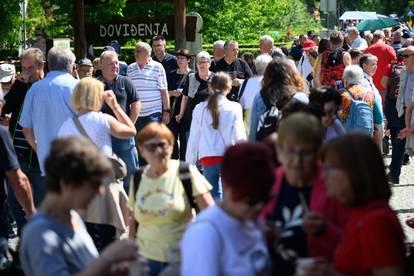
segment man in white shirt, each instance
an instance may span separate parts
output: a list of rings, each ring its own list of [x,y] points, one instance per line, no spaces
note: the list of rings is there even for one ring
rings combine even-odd
[[[169,121],[169,98],[167,90],[167,83],[165,70],[161,63],[152,60],[151,55],[151,47],[148,43],[140,42],[135,46],[135,54],[136,62],[128,66],[127,75],[133,83],[141,101],[141,110],[136,123],[137,133],[147,124],[151,122],[162,122],[168,125]]]
[[[357,28],[355,27],[349,27],[347,30],[349,43],[351,44],[351,48],[354,49],[359,49],[362,51],[369,47],[367,43],[366,40],[361,37],[360,36]]]

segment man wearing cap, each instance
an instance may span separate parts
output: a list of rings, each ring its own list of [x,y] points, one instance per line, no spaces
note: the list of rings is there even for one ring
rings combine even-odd
[[[410,46],[406,48],[402,48],[399,52],[404,61],[405,65],[401,70],[400,77],[399,88],[399,92],[397,98],[396,106],[398,114],[399,120],[399,129],[397,129],[397,134],[401,129],[405,128],[405,114],[406,108],[410,103],[414,102],[414,46]],[[389,167],[390,171],[388,177],[390,182],[398,184],[404,157],[406,138],[402,139],[394,139],[392,147],[392,157],[391,162]]]
[[[87,77],[92,77],[93,67],[92,61],[87,58],[82,58],[84,59],[80,59],[77,64],[77,72],[80,80],[81,79]]]
[[[3,93],[6,94],[8,93],[10,89],[14,82],[15,78],[15,66],[11,64],[6,64],[6,63],[0,65],[0,83]]]
[[[118,103],[131,120],[135,124],[139,115],[141,107],[141,103],[137,91],[129,78],[119,74],[119,62],[117,53],[113,51],[104,51],[99,58],[102,75],[96,79],[103,82],[105,86],[104,89],[113,91],[116,97]],[[123,179],[125,191],[129,192],[129,184],[132,174],[138,167],[138,155],[135,146],[135,142],[134,138],[124,139],[119,139],[115,137],[111,137],[113,152],[119,156],[125,163],[127,167],[127,175]],[[111,108],[105,103],[102,105],[102,112],[115,116]]]
[[[304,80],[307,80],[308,76],[312,73],[312,66],[309,61],[308,56],[307,56],[310,51],[316,47],[316,43],[312,40],[307,40],[304,42],[303,53],[301,58],[299,61],[297,66],[298,70],[301,74]]]
[[[26,94],[32,84],[44,78],[44,56],[41,50],[37,48],[31,48],[24,50],[20,57],[21,73],[12,86],[9,93],[5,97],[6,103],[3,108],[2,117],[2,122],[8,125],[10,134],[21,170],[27,175],[32,186],[35,207],[39,205],[44,191],[44,187],[42,181],[40,168],[35,150],[30,145],[25,138],[21,127],[18,122],[19,116],[21,112]],[[16,221],[19,234],[26,221],[25,214],[8,186],[10,195],[7,199]],[[11,114],[10,120],[5,114]]]
[[[32,192],[29,180],[20,168],[13,146],[10,136],[6,128],[0,125],[0,204],[0,238],[7,240],[8,238],[8,234],[9,224],[7,211],[5,207],[6,194],[4,190],[4,180],[7,179],[11,192],[6,196],[11,196],[12,193],[16,198],[24,210],[25,215],[30,216],[35,213],[35,207],[33,201]],[[2,91],[0,87],[0,113],[1,113],[4,102]]]

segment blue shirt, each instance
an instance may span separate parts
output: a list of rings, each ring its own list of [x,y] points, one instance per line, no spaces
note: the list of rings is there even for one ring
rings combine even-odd
[[[23,230],[19,252],[22,267],[26,275],[37,276],[53,276],[57,275],[62,276],[70,275],[81,272],[94,260],[98,257],[98,252],[94,244],[92,239],[89,235],[83,222],[78,213],[72,210],[71,213],[72,220],[76,226],[72,228],[50,217],[42,211],[38,211],[35,216],[32,217]]]
[[[45,79],[35,82],[28,91],[23,104],[23,108],[19,122],[22,127],[33,129],[37,145],[37,152],[42,175],[45,175],[44,165],[44,161],[49,151],[50,145],[53,140],[58,137],[58,132],[63,122],[75,115],[70,105],[73,90],[78,81],[69,74],[61,71],[50,71],[45,78]]]

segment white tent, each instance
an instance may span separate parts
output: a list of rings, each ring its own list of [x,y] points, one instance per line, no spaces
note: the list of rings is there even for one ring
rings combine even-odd
[[[379,16],[375,13],[377,12],[370,12],[352,11],[347,11],[338,19],[343,21],[348,20],[362,20],[373,19],[377,19],[378,17]]]

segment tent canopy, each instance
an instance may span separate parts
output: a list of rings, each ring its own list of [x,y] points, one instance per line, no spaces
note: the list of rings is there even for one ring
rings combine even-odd
[[[377,19],[378,17],[376,13],[377,12],[370,12],[352,11],[347,11],[338,19],[343,21],[348,20],[360,20]]]

